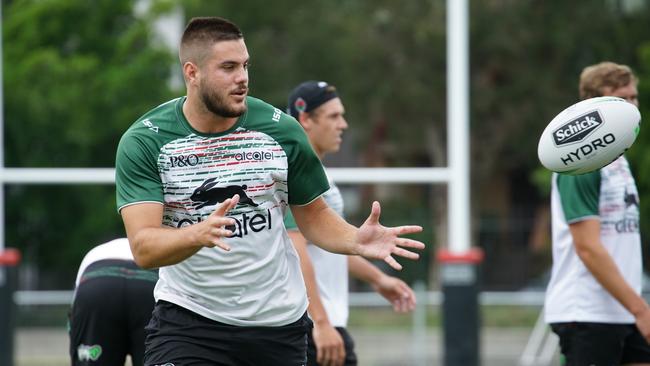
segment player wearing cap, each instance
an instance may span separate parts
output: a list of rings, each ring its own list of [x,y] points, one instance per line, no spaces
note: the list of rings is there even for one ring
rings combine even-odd
[[[308,336],[308,365],[357,365],[357,359],[354,349],[354,342],[346,328],[348,316],[348,272],[357,278],[371,284],[373,288],[392,303],[395,310],[400,312],[413,310],[415,303],[415,296],[409,286],[399,279],[386,275],[365,259],[357,256],[348,256],[331,253],[308,242],[298,229],[290,211],[285,218],[285,225],[301,259],[301,267],[310,301],[308,311],[310,317],[314,323],[314,328]],[[322,81],[306,81],[297,86],[289,96],[287,112],[297,119],[305,130],[313,149],[321,159],[327,154],[337,152],[340,148],[342,133],[348,126],[344,116],[344,106],[334,86]],[[328,176],[330,187],[323,197],[330,207],[343,217],[343,202],[340,190]]]
[[[127,355],[131,355],[132,365],[143,365],[145,335],[144,329],[150,318],[154,305],[153,289],[158,278],[157,271],[141,269],[135,264],[127,238],[119,238],[95,247],[86,254],[79,267],[75,283],[75,292],[69,320],[70,354],[72,365],[123,365]]]

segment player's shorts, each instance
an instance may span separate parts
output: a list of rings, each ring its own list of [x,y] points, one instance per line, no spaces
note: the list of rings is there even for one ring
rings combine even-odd
[[[144,352],[144,328],[150,319],[154,304],[153,289],[158,277],[157,271],[140,269],[133,261],[123,260],[101,260],[91,264],[86,268],[76,289],[73,304],[70,312],[69,327],[71,364],[75,366],[80,365],[107,366],[124,365],[127,354],[131,356],[134,365],[142,365]]]
[[[638,330],[635,324],[613,324],[577,322],[557,323],[551,324],[552,330],[559,336],[561,352],[564,359],[563,365],[570,366],[581,366],[585,365],[604,366],[650,362],[650,347]]]
[[[150,323],[146,327],[146,336],[145,366],[164,365],[184,366],[189,365],[232,366],[306,366],[307,333],[312,329],[312,323],[306,314],[296,322],[284,326],[274,327],[264,327],[256,326],[244,327],[229,325],[208,319],[177,305],[161,300],[156,303]]]
[[[354,341],[349,333],[346,328],[339,327],[334,328],[339,332],[343,340],[346,353],[345,359],[344,366],[356,366],[358,362],[357,360],[357,356],[354,349]],[[307,366],[318,366],[317,361],[316,363],[317,351],[312,336],[311,330],[308,334],[308,348],[307,355],[308,359]]]

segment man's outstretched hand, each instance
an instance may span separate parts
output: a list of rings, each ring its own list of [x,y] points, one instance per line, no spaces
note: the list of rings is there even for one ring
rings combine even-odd
[[[400,271],[403,267],[396,261],[393,255],[400,256],[409,259],[418,260],[419,254],[403,248],[416,249],[422,249],[425,247],[424,243],[414,240],[400,237],[401,236],[414,233],[418,233],[422,231],[422,227],[417,225],[412,225],[393,227],[387,227],[380,225],[379,220],[381,210],[379,202],[373,202],[371,212],[368,218],[358,230],[356,240],[358,244],[358,254],[367,258],[383,260],[393,268]]]

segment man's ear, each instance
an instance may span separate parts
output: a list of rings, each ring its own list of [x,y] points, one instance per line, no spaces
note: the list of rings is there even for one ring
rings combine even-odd
[[[310,117],[309,113],[303,112],[299,112],[298,118],[297,119],[298,121],[305,130],[309,130],[310,126],[311,128],[312,121]]]
[[[197,78],[198,68],[196,65],[191,62],[188,61],[183,64],[183,75],[186,81],[186,82],[193,83],[195,82]]]

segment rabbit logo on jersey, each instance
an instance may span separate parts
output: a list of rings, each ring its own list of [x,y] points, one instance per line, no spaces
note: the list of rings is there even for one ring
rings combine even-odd
[[[259,206],[252,199],[247,196],[246,191],[247,185],[232,185],[224,187],[214,187],[217,185],[216,178],[209,178],[202,183],[198,188],[196,188],[190,198],[190,199],[198,204],[196,210],[207,206],[216,205],[221,202],[238,194],[240,198],[240,204],[245,204],[254,207]]]
[[[247,185],[231,185],[223,187],[216,187],[217,183],[215,178],[209,178],[203,182],[200,186],[195,189],[190,198],[197,205],[194,209],[198,209],[209,206],[214,206],[237,194],[240,196],[239,205],[245,205],[253,207],[260,206],[252,200],[246,193]],[[234,233],[231,237],[236,237],[240,238],[251,233],[256,233],[265,230],[272,230],[272,217],[270,209],[266,209],[266,215],[257,211],[243,213],[241,216],[227,216],[235,220],[235,225],[225,227]],[[181,219],[176,227],[181,227],[194,224],[195,221],[188,219]],[[196,223],[203,221],[200,217],[196,221]]]

